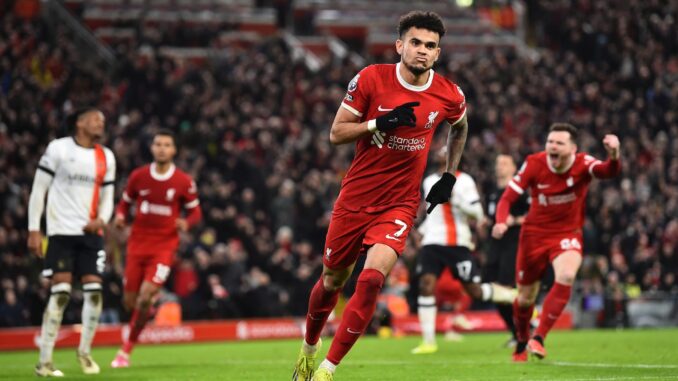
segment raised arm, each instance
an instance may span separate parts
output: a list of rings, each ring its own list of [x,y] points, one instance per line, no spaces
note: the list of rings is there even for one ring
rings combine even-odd
[[[603,140],[603,144],[608,154],[607,160],[603,162],[599,160],[593,160],[589,165],[589,173],[596,178],[605,179],[612,178],[618,176],[621,170],[620,155],[620,142],[617,136],[612,134],[606,134]]]

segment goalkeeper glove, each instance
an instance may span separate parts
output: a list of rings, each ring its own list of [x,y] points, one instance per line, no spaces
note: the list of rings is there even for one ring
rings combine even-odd
[[[432,187],[425,199],[430,205],[427,211],[427,214],[430,214],[437,204],[439,204],[450,201],[451,196],[453,187],[456,181],[456,177],[448,172],[444,172],[441,177]]]
[[[368,130],[373,133],[377,130],[383,132],[389,131],[401,126],[416,127],[416,118],[413,108],[420,105],[420,102],[409,102],[396,107],[387,113],[376,118],[368,122]]]

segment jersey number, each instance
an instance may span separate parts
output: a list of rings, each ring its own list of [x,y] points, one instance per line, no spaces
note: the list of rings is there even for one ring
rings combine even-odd
[[[154,276],[153,281],[157,283],[164,283],[169,275],[170,271],[170,267],[166,265],[161,264],[157,264],[156,271],[155,275]]]
[[[96,262],[97,272],[99,273],[103,273],[105,269],[106,254],[104,250],[99,250],[97,253],[97,258]]]
[[[463,261],[456,264],[459,275],[459,276],[462,280],[467,281],[470,279],[470,276],[472,265],[471,261],[467,260]]]
[[[404,232],[407,228],[407,224],[401,220],[397,219],[396,218],[394,222],[402,228],[395,233],[394,234],[395,237],[400,237]]]
[[[578,238],[568,239],[567,238],[560,241],[560,245],[562,250],[567,250],[574,249],[581,250],[581,245],[577,239]]]

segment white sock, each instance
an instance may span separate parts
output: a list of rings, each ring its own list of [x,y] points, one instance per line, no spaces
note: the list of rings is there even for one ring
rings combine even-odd
[[[52,362],[53,351],[54,347],[62,320],[64,311],[70,298],[71,285],[67,283],[59,283],[51,286],[51,294],[44,312],[41,328],[40,341],[40,363],[44,364]]]
[[[491,301],[495,303],[506,304],[512,304],[517,296],[517,290],[515,289],[504,286],[494,283],[490,283],[492,291]]]
[[[418,296],[418,315],[421,328],[423,341],[428,344],[435,344],[435,338],[436,320],[437,308],[435,298],[434,296]]]
[[[319,368],[324,368],[331,372],[332,373],[334,373],[336,369],[336,365],[330,362],[329,360],[325,359],[324,359],[322,363],[319,366]]]
[[[319,345],[320,341],[314,345],[311,345],[307,343],[305,339],[304,339],[302,344],[303,352],[308,355],[316,353],[319,347]]]
[[[102,309],[102,287],[100,283],[88,283],[83,285],[84,301],[82,311],[82,328],[79,347],[79,352],[83,354],[89,354],[91,350],[91,345],[96,332]]]
[[[482,297],[482,301],[486,301],[491,300],[491,299],[493,295],[493,289],[491,284],[489,283],[483,283],[480,285],[482,293],[481,299]]]

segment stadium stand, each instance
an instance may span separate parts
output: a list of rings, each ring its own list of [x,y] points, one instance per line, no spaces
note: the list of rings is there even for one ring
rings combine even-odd
[[[354,58],[320,54],[319,70],[313,70],[304,58],[305,35],[291,36],[301,43],[302,54],[290,45],[290,35],[276,29],[284,24],[275,12],[291,12],[295,20],[309,10],[316,12],[314,28],[346,38],[346,46],[365,55],[367,62],[395,62],[394,52],[369,47],[383,32],[393,41],[395,32],[375,27],[363,35],[342,36],[333,19],[346,20],[351,1],[341,2],[336,10],[298,2],[293,10],[281,1],[264,8],[257,1],[152,1],[150,10],[138,1],[63,2],[102,44],[110,44],[117,63],[111,72],[104,65],[86,64],[91,53],[74,45],[70,30],[15,11],[16,2],[0,1],[0,283],[0,326],[38,325],[48,293],[45,280],[39,277],[41,261],[26,252],[26,205],[37,160],[51,138],[69,133],[61,120],[77,106],[93,103],[107,112],[108,143],[118,158],[118,195],[131,169],[149,160],[148,138],[162,126],[175,130],[181,143],[177,164],[197,179],[205,218],[198,231],[182,236],[181,252],[164,297],[180,299],[184,319],[304,315],[308,292],[321,272],[320,256],[329,214],[352,153],[351,146],[330,146],[327,133],[347,83],[362,66]],[[518,158],[541,147],[546,126],[554,120],[568,120],[581,128],[580,149],[602,156],[600,140],[608,131],[618,133],[623,143],[623,175],[618,181],[592,184],[585,233],[586,258],[573,308],[581,311],[581,325],[617,326],[631,324],[627,304],[640,298],[675,301],[678,296],[678,62],[677,12],[660,2],[631,1],[615,12],[608,1],[531,5],[527,13],[528,37],[535,45],[530,54],[490,23],[468,21],[469,9],[448,13],[452,54],[455,35],[495,36],[511,46],[487,44],[443,57],[436,70],[459,82],[469,100],[470,134],[463,160],[464,170],[473,174],[481,189],[491,181],[492,159],[499,152],[510,152]],[[120,302],[124,233],[111,228],[107,244],[109,259],[106,273],[105,320],[113,323],[125,318]],[[79,319],[78,302],[70,304],[63,323]],[[409,247],[402,259],[405,271],[413,266],[414,247]],[[191,27],[193,18],[201,20],[200,27]]]

